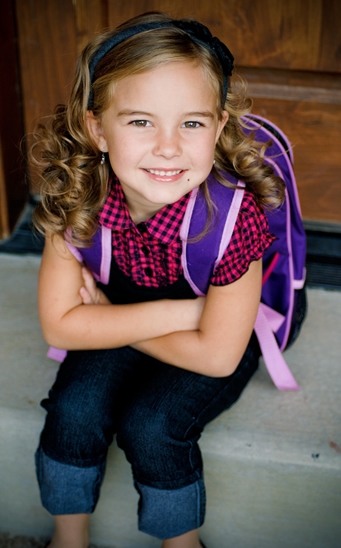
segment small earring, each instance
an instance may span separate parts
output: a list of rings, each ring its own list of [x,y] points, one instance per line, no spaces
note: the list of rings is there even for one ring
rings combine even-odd
[[[216,161],[214,158],[213,162],[213,166],[216,162]]]
[[[100,164],[103,165],[104,165],[105,161],[105,155],[103,151],[102,152],[101,160]]]

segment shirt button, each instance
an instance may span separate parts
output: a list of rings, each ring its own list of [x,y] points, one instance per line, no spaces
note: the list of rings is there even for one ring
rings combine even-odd
[[[150,251],[147,246],[143,245],[142,248],[142,250],[143,254],[147,256],[150,255]]]
[[[153,276],[153,271],[150,267],[146,267],[144,273],[145,271],[146,276],[151,277]]]
[[[143,234],[143,233],[147,232],[147,228],[145,224],[143,223],[141,223],[137,225],[138,231],[139,229],[139,232]]]

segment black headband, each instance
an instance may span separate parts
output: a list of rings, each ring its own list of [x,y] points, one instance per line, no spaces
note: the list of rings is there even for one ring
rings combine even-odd
[[[228,88],[228,78],[232,73],[234,59],[228,48],[217,38],[213,36],[207,27],[196,21],[190,21],[175,20],[167,22],[152,22],[139,24],[126,29],[110,37],[97,51],[89,63],[90,83],[92,87],[95,69],[99,61],[113,48],[125,40],[137,34],[150,30],[168,27],[173,27],[178,28],[184,31],[196,42],[202,45],[211,51],[217,58],[223,70],[223,106],[226,99]],[[93,92],[90,87],[88,106],[89,111],[93,108]]]

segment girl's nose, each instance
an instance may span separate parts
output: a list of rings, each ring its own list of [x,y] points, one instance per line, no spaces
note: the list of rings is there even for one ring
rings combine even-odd
[[[156,156],[162,156],[168,159],[182,155],[182,150],[180,141],[180,137],[177,131],[159,131],[156,140],[154,147],[153,152]]]

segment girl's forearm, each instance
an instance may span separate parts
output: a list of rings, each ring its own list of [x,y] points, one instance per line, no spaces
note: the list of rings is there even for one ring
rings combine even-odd
[[[248,271],[235,282],[224,286],[210,286],[198,329],[165,335],[153,340],[147,340],[133,346],[139,350],[169,364],[198,373],[214,377],[222,377],[230,375],[235,371],[244,353],[250,339],[256,319],[260,300],[262,276],[262,261],[251,262],[251,264]]]
[[[229,352],[220,350],[214,345],[210,343],[202,332],[198,330],[190,330],[192,331],[176,332],[150,340],[146,340],[130,345],[134,348],[164,362],[196,373],[213,377],[224,377],[232,374],[238,365],[244,351],[244,347],[237,347],[232,344]]]
[[[122,305],[80,305],[75,307],[62,316],[58,321],[54,320],[50,323],[47,317],[42,323],[43,333],[48,343],[56,347],[71,350],[113,348],[132,344],[144,340],[162,336],[177,331],[197,328],[200,316],[200,303],[195,301],[180,301],[163,300],[159,301]]]

